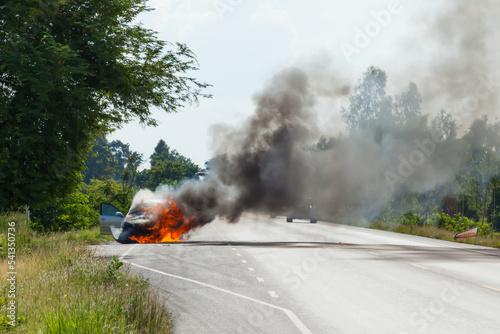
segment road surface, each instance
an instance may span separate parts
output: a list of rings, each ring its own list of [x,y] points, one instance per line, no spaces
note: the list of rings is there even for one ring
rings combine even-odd
[[[166,299],[166,307],[173,315],[174,333],[273,333],[500,333],[500,250],[322,222],[311,224],[304,220],[286,224],[285,218],[272,218],[260,215],[246,215],[236,224],[229,224],[219,219],[194,232],[187,242],[168,244],[121,245],[114,243],[98,246],[99,254],[117,256],[131,265],[132,271],[143,273]]]

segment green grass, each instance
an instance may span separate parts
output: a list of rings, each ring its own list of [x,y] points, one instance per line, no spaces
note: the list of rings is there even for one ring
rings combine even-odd
[[[6,221],[15,221],[19,231],[18,240],[22,239],[23,243],[18,242],[16,259],[17,285],[18,324],[14,327],[5,323],[7,292],[6,276],[7,262],[6,258],[0,260],[0,332],[17,333],[171,333],[171,320],[157,294],[152,291],[148,281],[142,278],[131,274],[128,267],[123,265],[116,259],[108,259],[97,257],[85,246],[111,240],[109,236],[101,236],[96,228],[89,231],[78,231],[40,235],[33,233],[27,227],[22,215],[0,216],[0,233],[4,234]]]
[[[491,236],[483,237],[480,236],[461,240],[455,240],[454,237],[456,232],[430,225],[418,226],[411,226],[395,223],[390,223],[379,221],[375,221],[369,225],[370,228],[395,232],[400,233],[420,236],[430,238],[463,243],[491,247],[500,248],[500,233],[495,233]]]

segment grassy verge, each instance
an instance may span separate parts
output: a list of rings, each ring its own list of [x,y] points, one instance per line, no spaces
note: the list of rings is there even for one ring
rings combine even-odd
[[[16,287],[17,323],[15,327],[8,324],[7,311],[8,294],[6,249],[2,249],[0,263],[0,332],[17,333],[171,333],[171,321],[169,315],[163,308],[157,294],[153,293],[147,280],[131,274],[128,268],[116,259],[105,259],[96,257],[85,246],[110,240],[108,236],[100,236],[98,229],[41,235],[34,234],[27,228],[23,215],[0,216],[0,232],[3,246],[6,246],[6,222],[16,221],[16,266],[17,276]]]
[[[401,224],[389,223],[379,221],[375,221],[369,225],[370,228],[395,232],[400,233],[420,236],[430,238],[469,244],[500,248],[500,233],[494,233],[493,236],[485,237],[480,237],[480,236],[472,238],[460,240],[453,240],[456,233],[443,228],[429,225],[419,226],[410,226]]]

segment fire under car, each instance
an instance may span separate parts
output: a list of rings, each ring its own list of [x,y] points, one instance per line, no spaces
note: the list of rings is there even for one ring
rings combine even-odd
[[[177,204],[171,200],[165,199],[147,199],[133,204],[126,216],[125,216],[114,206],[108,203],[102,203],[100,210],[100,226],[101,234],[112,235],[117,242],[122,243],[144,243],[175,242],[184,240],[186,234],[196,222],[193,218],[186,218]]]

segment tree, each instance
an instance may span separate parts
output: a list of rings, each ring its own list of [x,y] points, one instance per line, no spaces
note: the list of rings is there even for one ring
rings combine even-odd
[[[208,85],[184,74],[199,69],[195,56],[187,46],[179,43],[175,45],[159,40],[156,33],[135,22],[139,14],[151,10],[145,5],[146,0],[115,1],[111,0],[3,0],[0,9],[0,210],[24,204],[39,205],[53,197],[71,193],[79,183],[79,176],[90,149],[92,140],[133,119],[147,125],[157,125],[149,106],[154,106],[173,113],[187,103],[198,102],[198,98],[206,95],[201,92]]]
[[[192,161],[188,158],[179,153],[178,151],[169,147],[163,139],[161,139],[155,148],[154,153],[150,157],[150,162],[152,167],[153,167],[161,163],[166,161],[170,161],[184,163],[192,163]]]
[[[125,169],[121,176],[123,193],[125,198],[129,198],[129,195],[133,193],[133,187],[135,184],[135,180],[138,173],[138,167],[142,164],[143,160],[143,155],[136,152],[130,152],[126,157],[127,160]]]
[[[177,184],[182,180],[186,178],[193,178],[201,169],[188,158],[181,154],[176,150],[169,147],[164,140],[161,139],[155,148],[153,153],[150,157],[151,169],[141,171],[136,177],[138,186],[143,186],[153,190],[161,184]]]
[[[395,97],[394,107],[394,111],[393,111],[397,124],[404,126],[421,126],[421,100],[422,102],[421,96],[415,83],[410,82],[406,91]]]
[[[451,113],[447,113],[442,109],[439,114],[434,118],[431,125],[431,129],[434,134],[441,139],[446,140],[452,140],[456,138],[457,134],[457,126],[456,121]]]
[[[123,173],[125,172],[128,162],[129,164],[130,157],[134,155],[138,155],[138,153],[130,151],[130,145],[124,143],[119,140],[115,140],[108,144],[115,157],[118,165],[118,171],[114,178],[116,181],[123,177]],[[140,158],[142,164],[142,154]]]
[[[147,187],[154,190],[157,187],[162,184],[167,184],[174,185],[186,177],[186,167],[183,163],[169,160],[167,160],[155,166],[153,166],[149,172],[149,177],[147,183]]]
[[[107,178],[116,179],[115,176],[120,170],[121,165],[117,157],[106,138],[97,138],[91,152],[88,156],[86,163],[86,170],[84,173],[84,178],[83,182],[89,184],[92,179],[98,179]]]
[[[353,94],[349,98],[350,104],[348,109],[341,107],[341,113],[344,120],[347,124],[350,130],[365,129],[372,129],[378,126],[382,123],[389,120],[392,115],[392,98],[386,95],[386,87],[387,77],[385,72],[378,68],[371,66],[363,75],[362,79],[355,85]]]

